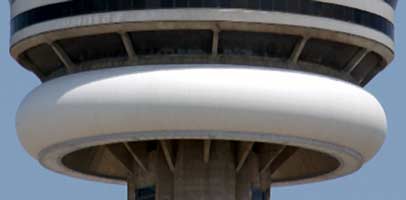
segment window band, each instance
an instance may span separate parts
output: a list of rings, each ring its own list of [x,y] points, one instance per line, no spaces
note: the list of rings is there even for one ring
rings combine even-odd
[[[29,10],[18,15],[11,20],[11,34],[29,26],[39,23],[51,20],[80,15],[120,11],[152,9],[189,8],[235,8],[257,10],[283,12],[329,18],[349,22],[356,24],[365,26],[383,33],[393,39],[394,37],[394,25],[388,20],[376,14],[358,9],[340,5],[321,2],[310,0],[73,0],[71,1],[47,5]],[[384,0],[392,5],[396,5],[397,0]]]

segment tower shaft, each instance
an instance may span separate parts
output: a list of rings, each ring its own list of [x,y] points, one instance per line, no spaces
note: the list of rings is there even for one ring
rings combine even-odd
[[[228,141],[221,141],[183,140],[181,141],[161,141],[161,145],[147,153],[145,163],[147,170],[144,170],[137,165],[133,170],[133,174],[129,176],[128,183],[128,200],[141,199],[174,200],[187,200],[191,199],[208,200],[243,200],[247,199],[262,200],[269,200],[269,196],[271,183],[271,175],[270,170],[274,166],[266,165],[266,160],[270,161],[277,157],[279,152],[278,148],[284,149],[284,147],[277,145],[273,147],[263,144],[255,144],[257,151],[268,149],[269,153],[253,151],[254,143],[239,143]],[[210,142],[210,147],[204,145]],[[204,152],[210,152],[209,156]],[[169,155],[164,152],[170,151]],[[270,148],[274,148],[273,152]]]
[[[98,181],[127,184],[129,200],[269,200],[272,186],[314,182],[335,178],[352,173],[373,157],[382,145],[386,135],[386,118],[382,107],[376,99],[362,88],[394,59],[394,14],[397,0],[375,0],[368,4],[360,0],[347,1],[339,0],[120,0],[12,0],[11,5],[11,38],[10,53],[22,66],[32,71],[43,83],[27,96],[19,108],[16,121],[19,138],[29,153],[47,168],[66,175]]]

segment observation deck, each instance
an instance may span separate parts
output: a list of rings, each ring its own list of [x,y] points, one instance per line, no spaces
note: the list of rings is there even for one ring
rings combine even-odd
[[[35,74],[43,82],[27,96],[18,110],[16,124],[20,140],[27,151],[44,166],[59,173],[81,178],[112,183],[126,183],[128,187],[128,199],[161,200],[269,200],[271,186],[315,182],[339,177],[355,172],[374,156],[384,142],[387,126],[384,110],[377,100],[362,88],[394,59],[394,16],[397,0],[11,0],[11,30],[10,53],[21,65]]]

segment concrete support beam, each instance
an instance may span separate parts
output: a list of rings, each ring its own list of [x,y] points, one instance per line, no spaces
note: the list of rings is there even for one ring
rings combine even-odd
[[[135,152],[127,142],[125,142],[123,143],[125,147],[131,155],[134,160],[141,169],[145,172],[147,172],[147,169],[141,160],[137,155]]]
[[[306,44],[309,39],[309,37],[303,37],[302,40],[297,43],[292,53],[290,58],[291,62],[296,63],[297,63],[298,60]]]
[[[95,151],[97,151],[94,154],[92,161],[90,162],[89,167],[91,169],[97,169],[97,168],[100,164],[100,162],[103,158],[105,151],[105,146],[98,146]]]
[[[204,140],[204,144],[203,153],[204,163],[206,164],[208,163],[210,159],[210,155],[211,141],[209,140]]]
[[[134,181],[134,177],[133,176],[129,176],[127,180],[127,196],[128,200],[136,200],[136,193],[135,195],[136,186]]]
[[[173,173],[175,169],[175,164],[173,156],[174,155],[174,151],[172,143],[170,141],[166,141],[162,140],[160,142],[166,160],[169,168]]]
[[[133,165],[131,156],[124,146],[121,144],[111,144],[113,145],[108,145],[107,148],[114,156],[126,169],[127,170],[129,175],[133,174]]]
[[[124,45],[127,53],[128,55],[129,60],[135,60],[136,58],[136,53],[135,53],[133,45],[129,36],[128,33],[122,32],[124,33],[120,33],[121,38]]]
[[[254,142],[241,142],[238,144],[237,151],[237,163],[236,172],[238,173],[240,171],[248,157],[251,151],[254,144]]]
[[[271,199],[272,195],[272,188],[269,188],[268,193],[269,193],[268,198],[267,200],[271,200],[272,198]]]
[[[345,69],[346,72],[350,73],[356,68],[369,52],[369,50],[364,48],[358,52],[357,53],[350,61],[347,65]]]
[[[270,155],[269,159],[265,164],[260,170],[261,175],[262,174],[266,173],[268,169],[269,169],[271,165],[275,160],[287,147],[288,146],[282,146],[277,152],[272,155]]]
[[[293,147],[287,146],[287,147],[283,149],[283,150],[272,162],[269,167],[270,175],[272,176],[277,170],[278,169],[294,154],[298,149],[297,147]]]
[[[68,73],[73,73],[75,69],[76,68],[74,63],[73,62],[67,54],[60,45],[54,42],[50,43],[49,44],[55,53],[61,61],[65,66]]]

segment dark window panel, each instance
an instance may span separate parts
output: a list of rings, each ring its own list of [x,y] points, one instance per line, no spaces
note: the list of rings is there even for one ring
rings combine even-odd
[[[262,0],[249,0],[247,6],[248,9],[260,9],[260,1]]]
[[[278,11],[286,11],[288,8],[288,1],[283,1],[285,0],[280,1],[276,0],[277,1],[273,1],[273,9],[271,10]]]
[[[157,141],[147,141],[146,144],[146,149],[148,153],[155,151],[158,149],[158,145]]]
[[[216,0],[218,1],[221,8],[230,8],[231,4],[231,1],[233,0]]]
[[[301,6],[302,6],[301,4],[302,0],[290,0],[288,1],[289,5],[287,9],[288,12],[296,13],[300,13],[301,11]]]
[[[310,39],[306,44],[304,48],[300,57],[300,60],[332,67],[338,70],[344,69],[349,62],[353,57],[360,49],[359,47],[342,43],[332,41],[316,39]]]
[[[270,190],[264,191],[263,191],[259,188],[255,188],[255,187],[251,189],[251,200],[265,200],[269,199],[268,196],[270,195],[268,191]]]
[[[233,0],[231,1],[230,2],[230,7],[235,8],[240,8],[255,9],[259,9],[260,5],[259,7],[259,1],[261,0]]]
[[[130,33],[130,35],[136,54],[141,55],[155,55],[159,54],[164,55],[173,54],[184,55],[188,55],[211,54],[212,32],[208,30],[206,31],[201,30],[197,31],[181,30],[172,30],[170,31],[148,31],[134,32]]]
[[[141,188],[136,189],[136,200],[155,200],[155,187],[153,186],[149,187]]]
[[[100,59],[113,58],[123,58],[128,57],[124,46],[122,43],[121,37],[117,34],[102,34],[100,35],[96,35],[80,37],[72,38],[61,40],[57,42],[66,52],[74,63],[78,63]]]
[[[145,7],[148,8],[152,8],[150,9],[155,8],[159,8],[163,7],[161,5],[161,0],[146,0],[145,3]]]
[[[28,62],[32,64],[39,70],[43,73],[44,76],[47,76],[56,71],[62,68],[65,68],[63,64],[50,46],[46,44],[42,44],[40,45],[32,48],[23,53],[23,55],[19,57],[21,58],[19,59],[24,59],[24,62]]]
[[[273,1],[271,0],[261,0],[261,9],[264,10],[270,11],[273,10]]]
[[[174,7],[174,0],[161,0],[161,4],[162,8],[170,8]]]
[[[299,36],[281,35],[269,33],[247,32],[229,31],[225,31],[220,33],[219,48],[219,54],[230,55],[238,55],[261,56],[270,57],[289,58],[296,44],[299,40]]]
[[[178,8],[184,8],[188,7],[188,3],[187,0],[174,0],[175,2],[175,7]]]
[[[213,7],[213,8],[217,7],[221,7],[220,0],[205,0],[204,2],[203,0],[204,7]]]
[[[203,1],[206,1],[204,0],[188,0],[188,7],[194,8],[203,7],[204,3],[203,5]]]

